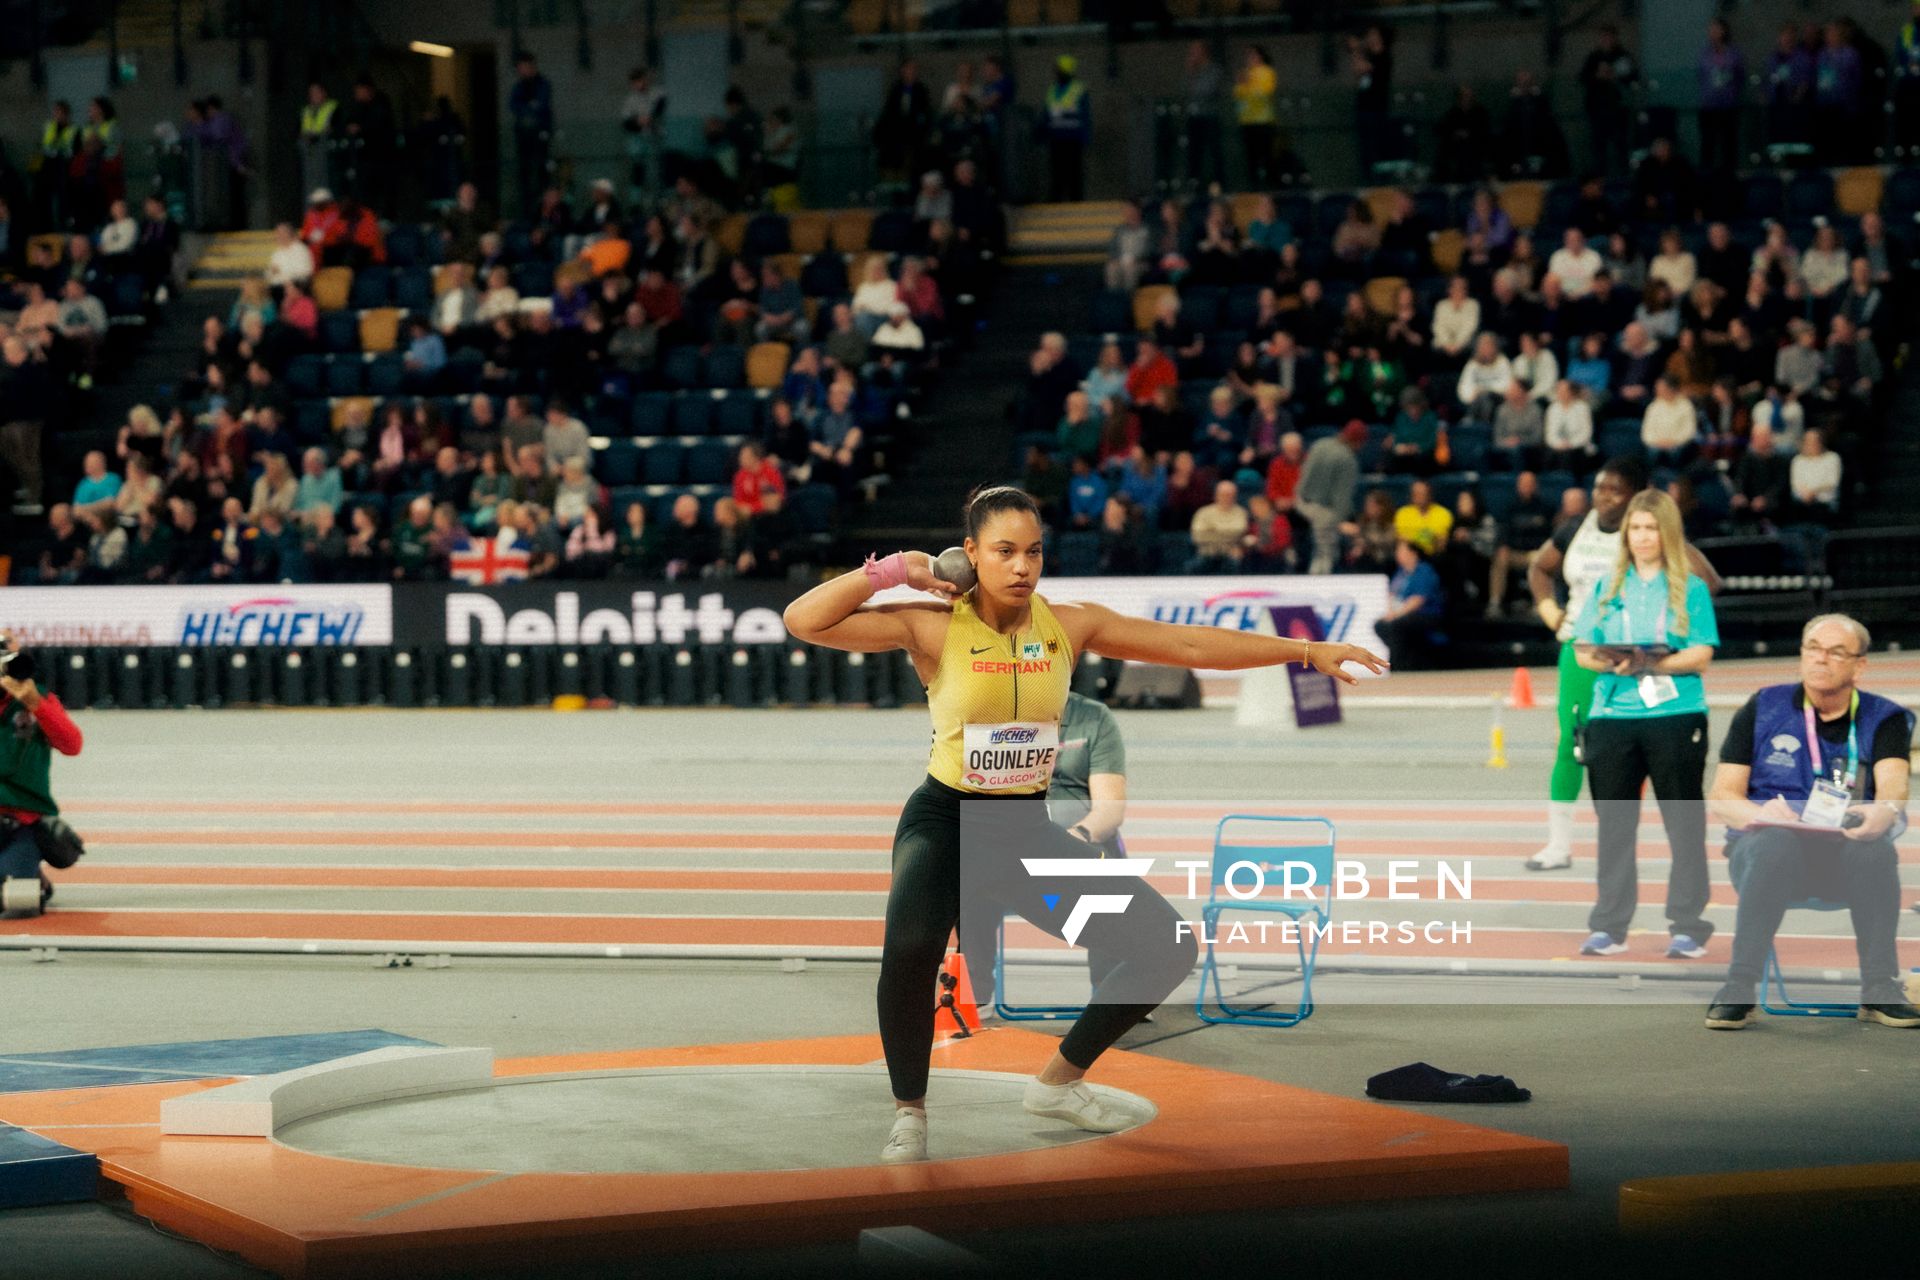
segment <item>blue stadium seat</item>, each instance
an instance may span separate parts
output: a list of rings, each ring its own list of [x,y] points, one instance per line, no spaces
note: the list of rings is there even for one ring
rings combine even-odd
[[[503,232],[502,246],[503,256],[510,262],[525,262],[535,258],[536,253],[531,237],[530,231],[525,225],[516,223],[509,226]]]
[[[1084,577],[1097,575],[1099,568],[1099,535],[1089,531],[1071,531],[1061,535],[1056,552],[1057,559],[1049,567],[1061,576]]]
[[[838,252],[824,251],[808,259],[801,269],[799,283],[804,296],[819,298],[841,297],[849,292],[849,279],[845,261]]]
[[[484,358],[481,352],[471,348],[464,348],[453,353],[442,370],[441,383],[444,389],[451,394],[462,395],[474,394],[478,389],[483,372]]]
[[[431,271],[423,267],[414,267],[395,271],[393,278],[393,304],[417,315],[431,315],[434,303],[433,280]]]
[[[1561,495],[1568,489],[1578,486],[1579,481],[1571,471],[1555,470],[1542,473],[1540,477],[1540,487],[1542,495],[1550,506],[1558,508]]]
[[[1190,532],[1168,530],[1160,532],[1155,541],[1155,552],[1158,573],[1163,576],[1175,576],[1184,574],[1188,563],[1194,554]]]
[[[396,225],[387,233],[385,241],[388,265],[397,268],[410,268],[418,265],[423,261],[425,237],[421,227],[413,224],[401,223]]]
[[[1316,202],[1315,229],[1320,236],[1331,237],[1344,219],[1347,211],[1355,198],[1352,193],[1336,192],[1321,195]]]
[[[680,483],[683,463],[684,449],[677,441],[656,442],[646,449],[643,456],[642,477],[647,485],[672,485]]]
[[[519,264],[512,271],[513,286],[522,298],[547,297],[553,293],[553,265],[543,262],[531,261]]]
[[[1192,286],[1181,289],[1182,318],[1196,330],[1205,333],[1219,328],[1226,299],[1226,290],[1212,286]]]
[[[321,312],[319,330],[320,346],[328,352],[357,352],[359,348],[359,327],[357,315],[351,311]]]
[[[366,363],[365,382],[367,393],[376,396],[387,397],[399,395],[403,390],[406,374],[403,357],[396,353],[387,353],[375,357]]]
[[[698,348],[684,345],[667,348],[659,365],[662,377],[669,386],[676,388],[690,388],[700,385],[700,353]]]
[[[717,435],[758,437],[761,429],[764,400],[757,394],[749,392],[737,392],[717,402],[714,426]]]
[[[1453,509],[1461,492],[1475,487],[1474,478],[1459,471],[1450,471],[1432,477],[1431,484],[1435,501],[1449,510]]]
[[[331,434],[331,407],[325,399],[306,399],[295,402],[293,427],[296,435],[305,445],[318,444],[327,441]]]
[[[1542,221],[1563,228],[1572,223],[1579,198],[1579,183],[1572,181],[1560,181],[1552,184],[1548,189],[1542,209]],[[1467,207],[1471,207],[1471,199],[1469,195]]]
[[[701,436],[711,433],[716,407],[711,396],[703,392],[694,392],[674,398],[672,433],[681,436]]]
[[[1292,228],[1296,239],[1304,239],[1313,235],[1314,209],[1312,198],[1302,194],[1291,194],[1276,198],[1277,215]]]
[[[1596,443],[1603,458],[1610,458],[1620,456],[1640,457],[1644,451],[1641,434],[1643,425],[1639,419],[1619,418],[1604,421],[1597,432]]]
[[[352,396],[361,394],[364,383],[364,362],[356,355],[332,358],[327,364],[326,381],[326,393],[331,396]]]
[[[1518,503],[1518,497],[1510,483],[1497,481],[1483,486],[1480,492],[1485,512],[1503,527]]]
[[[1091,307],[1090,328],[1097,333],[1114,333],[1130,331],[1133,327],[1131,298],[1125,294],[1103,289],[1093,295]]]
[[[1452,206],[1454,202],[1445,190],[1428,187],[1416,190],[1412,197],[1416,215],[1423,220],[1430,231],[1438,231],[1455,225]]]
[[[773,213],[761,213],[752,218],[746,225],[743,242],[743,252],[747,257],[758,258],[791,252],[788,220],[784,215]]]
[[[685,463],[686,481],[690,484],[722,484],[731,481],[731,452],[725,444],[715,440],[704,440],[687,447]]]
[[[707,354],[702,364],[700,383],[704,387],[729,389],[743,387],[745,383],[745,352],[743,348],[733,345],[717,346]]]
[[[630,421],[633,434],[640,436],[657,436],[670,434],[673,408],[673,397],[668,393],[654,392],[637,395],[632,404]]]
[[[354,273],[349,296],[349,307],[354,310],[361,310],[384,307],[391,305],[391,271],[385,266],[370,266],[357,269]]]
[[[609,505],[616,524],[624,525],[626,521],[626,513],[630,506],[638,503],[644,510],[648,509],[648,495],[643,487],[635,485],[610,487],[609,498]]]
[[[131,317],[144,315],[145,303],[142,278],[136,274],[123,274],[111,278],[110,285],[103,300],[110,317]]]
[[[1786,192],[1785,184],[1778,174],[1756,172],[1743,180],[1743,213],[1746,218],[1757,222],[1780,217],[1785,210]]]
[[[1466,471],[1479,471],[1487,468],[1490,444],[1490,436],[1488,432],[1471,430],[1464,426],[1455,426],[1448,435],[1453,467]]]
[[[913,215],[911,209],[894,208],[883,211],[874,217],[869,236],[869,248],[879,252],[894,254],[906,252],[911,244],[913,228]]]
[[[792,491],[789,502],[796,525],[805,533],[825,533],[831,531],[838,497],[832,486],[821,484],[807,484]]]
[[[1785,211],[1789,217],[1810,218],[1830,216],[1834,208],[1834,189],[1832,175],[1824,170],[1806,170],[1795,173],[1787,184]]]
[[[1238,286],[1229,291],[1221,317],[1221,326],[1241,330],[1250,330],[1257,324],[1260,288],[1256,286]]]
[[[293,358],[289,363],[285,376],[285,382],[288,392],[297,399],[325,396],[326,360],[322,355],[303,354]]]
[[[1889,218],[1904,221],[1920,210],[1920,169],[1901,169],[1888,176],[1883,194],[1883,207]]]
[[[603,484],[615,488],[634,485],[639,481],[641,462],[641,448],[632,441],[625,439],[613,439],[605,449],[596,452],[594,477]]]

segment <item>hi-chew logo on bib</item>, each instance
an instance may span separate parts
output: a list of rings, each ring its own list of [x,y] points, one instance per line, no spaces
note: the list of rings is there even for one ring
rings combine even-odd
[[[1058,725],[1052,722],[1005,722],[986,724],[966,723],[963,734],[963,766],[966,783],[977,790],[992,790],[1047,785],[1058,751]]]

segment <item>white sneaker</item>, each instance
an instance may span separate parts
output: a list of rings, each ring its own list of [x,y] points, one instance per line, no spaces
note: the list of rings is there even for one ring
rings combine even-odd
[[[1546,845],[1526,862],[1526,869],[1533,871],[1560,870],[1571,866],[1571,847],[1573,839],[1576,803],[1555,801],[1549,803],[1548,820],[1548,839]]]
[[[898,1110],[889,1138],[880,1155],[881,1163],[902,1163],[924,1161],[928,1158],[928,1123],[924,1111]]]
[[[1082,1080],[1066,1085],[1047,1085],[1036,1078],[1028,1083],[1023,1100],[1024,1111],[1037,1117],[1061,1119],[1083,1130],[1102,1133],[1117,1132],[1137,1126],[1143,1119],[1139,1114],[1095,1093]]]

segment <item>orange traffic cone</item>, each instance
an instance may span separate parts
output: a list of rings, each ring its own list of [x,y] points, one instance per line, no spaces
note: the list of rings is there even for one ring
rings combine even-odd
[[[935,1016],[935,1036],[970,1037],[979,1026],[977,1006],[963,954],[956,952],[949,956],[939,975],[936,991]]]
[[[1507,701],[1509,707],[1517,709],[1534,709],[1535,703],[1529,670],[1522,666],[1514,669],[1510,691]]]

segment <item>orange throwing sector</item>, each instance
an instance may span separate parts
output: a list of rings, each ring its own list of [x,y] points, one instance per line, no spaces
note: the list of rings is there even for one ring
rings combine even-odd
[[[1514,669],[1508,703],[1510,707],[1517,709],[1534,709],[1535,703],[1529,669],[1522,666]]]
[[[977,1006],[964,955],[956,952],[948,956],[937,980],[935,998],[935,1036],[969,1037],[980,1027]]]

